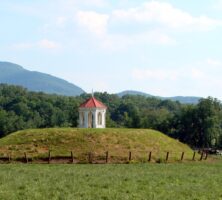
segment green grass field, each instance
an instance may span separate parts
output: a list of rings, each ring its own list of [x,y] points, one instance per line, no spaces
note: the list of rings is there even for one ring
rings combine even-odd
[[[192,159],[193,152],[188,146],[155,130],[143,129],[88,129],[66,128],[51,128],[47,129],[33,129],[16,132],[0,139],[0,156],[6,156],[10,153],[14,157],[23,157],[25,151],[29,157],[47,156],[50,149],[52,152],[52,156],[69,156],[72,150],[76,159],[83,161],[87,159],[88,152],[93,152],[96,160],[104,160],[105,152],[109,150],[110,162],[114,163],[122,161],[126,161],[130,150],[132,153],[132,159],[136,162],[147,162],[148,152],[152,151],[152,157],[154,160],[166,157],[166,152],[170,152],[170,157],[171,161],[180,159],[181,152],[185,152],[185,159]]]
[[[200,156],[198,153],[195,163],[191,161],[193,152],[188,146],[157,131],[144,129],[93,129],[59,128],[51,128],[49,129],[35,129],[19,131],[0,139],[0,156],[11,154],[14,159],[24,156],[25,151],[29,157],[47,156],[49,150],[51,150],[53,156],[66,155],[70,155],[70,151],[73,151],[76,158],[80,160],[86,159],[87,152],[93,152],[97,160],[100,159],[104,160],[105,151],[109,151],[109,163],[119,163],[128,157],[129,151],[133,152],[131,164],[94,164],[96,165],[85,164],[0,164],[0,200],[30,200],[49,200],[54,199],[63,200],[113,200],[174,199],[214,199],[212,200],[222,199],[222,160],[216,161],[212,159],[202,161],[198,161]],[[166,157],[166,152],[170,152],[169,164],[154,164],[158,159],[163,161]],[[152,162],[147,164],[148,152],[152,151]],[[181,152],[185,152],[184,162],[174,162],[180,159]]]
[[[28,199],[35,200],[46,200],[50,199],[61,200],[125,200],[145,200],[159,199],[163,200],[167,199],[172,200],[176,199],[180,200],[184,199],[199,200],[218,200],[222,199],[222,161],[219,162],[209,163],[202,162],[169,164],[145,164],[93,165],[56,165],[22,164],[20,165],[16,164],[0,165],[0,200],[24,200]]]

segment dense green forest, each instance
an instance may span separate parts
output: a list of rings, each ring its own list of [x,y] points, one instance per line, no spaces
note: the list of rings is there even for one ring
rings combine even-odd
[[[95,93],[95,97],[108,106],[107,121],[107,127],[147,128],[155,129],[163,132],[188,144],[193,147],[222,147],[222,103],[218,100],[210,97],[206,99],[201,99],[197,105],[189,105],[183,104],[169,100],[162,100],[155,98],[140,96],[134,96],[128,95],[120,97],[106,93]],[[90,96],[87,93],[77,97],[71,97],[45,94],[43,93],[30,92],[21,87],[0,84],[0,136],[2,137],[15,131],[24,129],[33,128],[58,127],[76,127],[78,122],[78,106]]]

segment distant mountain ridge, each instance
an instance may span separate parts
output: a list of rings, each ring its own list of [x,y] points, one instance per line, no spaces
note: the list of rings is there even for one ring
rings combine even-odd
[[[120,97],[122,97],[126,95],[139,95],[149,97],[154,97],[154,96],[143,92],[132,90],[127,90],[123,91],[119,93],[116,94]]]
[[[31,91],[35,91],[39,92],[39,91],[51,94],[56,94],[68,96],[77,96],[83,93],[85,93],[86,92],[79,87],[60,78],[47,74],[39,72],[26,70],[22,66],[8,62],[0,62],[0,83],[4,83],[9,84],[22,86],[26,88]]]
[[[174,101],[179,101],[180,103],[187,104],[197,104],[198,102],[201,98],[202,97],[188,96],[180,96],[170,97],[166,97],[154,96],[143,92],[132,90],[125,90],[127,91],[123,91],[119,93],[116,94],[120,97],[121,97],[125,95],[139,95],[147,97],[151,97],[158,98],[163,100],[167,100],[168,99]]]
[[[26,88],[31,91],[40,92],[44,92],[50,94],[55,94],[69,96],[78,96],[83,93],[85,93],[85,91],[79,87],[63,79],[47,74],[39,72],[26,70],[21,66],[13,63],[7,62],[0,62],[0,83],[4,83],[8,84],[21,86]],[[115,94],[121,97],[127,95],[139,95],[147,97],[152,97],[162,99],[162,100],[167,99],[175,101],[179,101],[180,103],[193,104],[197,104],[201,97],[192,97],[183,96],[167,97],[163,97],[151,95],[143,92],[132,90],[128,90]]]

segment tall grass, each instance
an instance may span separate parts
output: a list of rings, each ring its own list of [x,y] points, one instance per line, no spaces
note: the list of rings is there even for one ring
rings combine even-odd
[[[222,182],[222,162],[216,163],[201,163],[174,164],[141,164],[119,165],[39,165],[35,164],[25,165],[0,165],[0,199],[5,200],[15,200],[19,199],[23,200],[27,199],[36,200],[54,199],[55,200],[114,200],[131,200],[174,199],[184,200],[191,199],[199,200],[203,199],[216,200],[222,199],[222,192],[221,188]]]

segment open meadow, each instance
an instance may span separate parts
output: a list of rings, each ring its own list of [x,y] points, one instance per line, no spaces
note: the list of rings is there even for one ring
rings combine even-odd
[[[214,200],[218,200],[222,199],[222,159],[214,162],[194,162],[167,164],[154,164],[150,163],[142,164],[117,164],[99,165],[81,164],[77,165],[67,164],[48,165],[46,164],[5,164],[0,165],[0,199],[9,200],[19,199],[23,200],[27,199],[38,200],[44,199],[85,200],[103,200],[107,199],[114,200],[114,199],[121,200],[128,199],[132,200],[159,199],[185,199],[200,200],[205,199]]]

